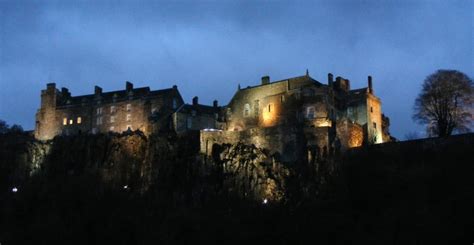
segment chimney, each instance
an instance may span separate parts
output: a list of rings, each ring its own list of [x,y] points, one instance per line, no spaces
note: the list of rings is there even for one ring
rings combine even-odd
[[[369,74],[368,79],[368,83],[369,93],[373,93],[372,84],[372,78]]]
[[[194,105],[198,105],[198,98],[196,95],[192,100],[192,104]]]
[[[48,83],[47,85],[47,89],[54,90],[56,89],[56,84],[54,83]]]
[[[102,92],[102,88],[98,86],[95,86],[95,95],[100,95]]]
[[[217,108],[218,106],[218,101],[216,100],[214,100],[213,103],[214,108]]]
[[[331,84],[333,81],[333,74],[329,73],[328,74],[328,85],[332,85]]]
[[[177,85],[173,85],[172,89],[173,88],[175,90],[177,90]]]
[[[61,94],[64,96],[69,97],[70,95],[70,94],[67,88],[63,87],[61,89]]]
[[[270,77],[268,76],[263,76],[261,79],[261,84],[263,85],[271,83],[270,82]]]
[[[131,82],[127,81],[126,82],[126,91],[129,92],[133,90],[133,84]]]

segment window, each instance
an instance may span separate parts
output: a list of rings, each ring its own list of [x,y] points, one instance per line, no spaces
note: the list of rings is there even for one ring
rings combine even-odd
[[[115,106],[111,106],[110,109],[110,113],[115,113],[116,111],[116,107]]]
[[[131,121],[131,114],[127,114],[126,117],[126,121]]]
[[[218,120],[218,113],[215,113],[214,116],[215,120]]]
[[[244,117],[248,117],[250,114],[250,104],[246,103],[244,106]]]
[[[110,122],[113,123],[115,122],[115,116],[111,116],[110,118]]]
[[[131,125],[127,125],[126,128],[126,130],[132,130],[132,126]]]
[[[97,128],[92,128],[92,134],[97,134],[98,130]]]
[[[283,95],[281,95],[281,101],[282,103],[285,102],[285,96]]]
[[[268,104],[268,112],[272,112],[273,108],[273,104],[269,103],[271,104]]]
[[[112,125],[109,129],[109,131],[114,131],[115,129],[114,125],[113,127]]]
[[[172,103],[172,108],[175,109],[177,108],[177,102],[176,98],[173,98]]]
[[[192,127],[192,119],[193,118],[189,117],[187,119],[187,129],[191,129]]]
[[[254,111],[255,117],[257,117],[258,119],[259,113],[259,100],[255,100],[254,103]]]
[[[67,125],[68,120],[66,119],[68,118],[63,118],[63,125]]]
[[[97,117],[96,120],[96,125],[101,125],[102,123],[102,117]]]
[[[373,107],[370,107],[370,111],[372,114],[373,110]]]
[[[375,122],[373,122],[373,128],[376,129],[376,125],[377,126]]]
[[[73,123],[73,119],[70,119],[69,122],[70,125],[74,124]]]
[[[128,111],[132,111],[131,110],[132,105],[131,104],[127,104],[126,106],[126,110]]]
[[[77,117],[77,124],[81,124],[82,122],[82,118],[81,117]]]
[[[156,107],[152,107],[151,112],[152,114],[156,112],[157,110],[157,108]]]
[[[309,119],[313,119],[315,116],[315,108],[313,106],[309,106],[308,108],[307,106],[306,117]]]
[[[96,111],[96,113],[97,115],[101,115],[102,113],[102,107],[98,107]]]
[[[194,109],[191,113],[193,117],[196,116],[196,111]]]

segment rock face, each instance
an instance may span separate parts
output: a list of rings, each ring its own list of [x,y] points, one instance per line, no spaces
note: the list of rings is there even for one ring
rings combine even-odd
[[[245,145],[240,143],[236,145],[223,145],[218,159],[215,159],[217,163],[222,164],[222,170],[224,177],[224,187],[230,191],[236,193],[242,197],[256,199],[254,200],[281,201],[284,199],[286,190],[287,180],[290,175],[290,169],[270,155],[264,149],[260,149],[252,145]]]
[[[285,202],[293,193],[289,193],[289,189],[300,191],[324,181],[326,177],[316,176],[329,173],[322,171],[327,164],[327,160],[318,155],[312,157],[310,163],[298,162],[282,162],[281,157],[265,149],[243,143],[214,145],[213,155],[209,156],[199,153],[199,145],[191,142],[199,142],[199,136],[191,134],[181,136],[171,135],[146,137],[140,133],[130,133],[125,135],[113,134],[83,135],[59,137],[47,142],[36,141],[26,136],[20,139],[9,139],[3,142],[1,156],[9,164],[1,166],[7,168],[4,187],[19,185],[34,175],[54,177],[61,176],[88,176],[102,183],[96,188],[124,189],[143,194],[153,185],[152,193],[158,190],[171,193],[176,202],[197,201],[193,198],[197,196],[201,199],[210,198],[211,193],[218,195],[230,195],[234,197],[257,202]],[[299,181],[292,181],[297,177]]]
[[[47,142],[37,142],[27,135],[0,135],[0,239],[7,244],[65,244],[104,244],[197,243],[212,244],[231,240],[239,243],[253,241],[292,244],[411,244],[414,240],[421,244],[455,244],[465,241],[471,241],[472,219],[474,168],[471,150],[474,145],[474,134],[455,136],[444,139],[432,139],[376,145],[350,150],[339,156],[315,149],[306,149],[307,156],[296,162],[285,162],[276,154],[249,144],[213,144],[211,156],[199,153],[199,135],[166,135],[145,137],[138,132],[122,135],[115,134],[82,135],[71,137],[59,137]]]

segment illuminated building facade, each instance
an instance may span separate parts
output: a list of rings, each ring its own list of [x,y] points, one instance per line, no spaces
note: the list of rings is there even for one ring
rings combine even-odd
[[[322,149],[347,148],[359,146],[366,144],[382,143],[389,140],[387,124],[388,118],[382,115],[381,101],[374,93],[372,85],[372,77],[368,77],[368,87],[351,90],[350,81],[341,77],[334,79],[332,74],[328,74],[328,80],[326,84],[321,83],[309,76],[308,72],[302,76],[271,82],[268,76],[263,76],[260,85],[243,88],[239,88],[224,110],[224,122],[221,128],[223,132],[203,132],[201,139],[201,148],[203,152],[210,152],[210,144],[217,143],[230,143],[234,141],[245,141],[272,148],[276,147],[278,152],[290,152],[291,146],[298,137],[291,136],[291,129],[299,128],[304,131],[305,144]],[[271,128],[280,128],[281,130],[265,133]],[[261,135],[250,140],[248,138],[256,134]],[[283,134],[277,137],[271,134]],[[249,135],[248,130],[255,133]]]
[[[90,134],[114,132],[119,133],[130,130],[140,130],[146,135],[156,132],[175,130],[177,125],[183,125],[184,119],[184,127],[179,128],[179,132],[215,127],[215,114],[219,109],[216,102],[212,110],[207,106],[197,104],[197,98],[193,106],[185,104],[176,86],[167,89],[157,90],[152,90],[148,87],[134,88],[132,83],[126,82],[125,90],[103,92],[101,87],[96,86],[94,94],[78,96],[72,96],[67,88],[57,89],[55,83],[47,84],[47,88],[41,91],[41,108],[36,112],[35,138],[42,140],[49,140],[58,135]]]

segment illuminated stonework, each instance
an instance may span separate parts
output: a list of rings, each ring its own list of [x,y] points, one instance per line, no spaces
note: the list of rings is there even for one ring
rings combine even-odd
[[[49,140],[57,135],[90,134],[113,132],[120,133],[129,130],[140,130],[146,135],[156,132],[171,130],[179,132],[209,128],[215,128],[220,108],[215,101],[213,106],[200,105],[195,97],[192,105],[185,104],[176,86],[166,89],[153,91],[148,87],[134,88],[132,83],[126,82],[125,90],[102,92],[102,88],[96,86],[94,94],[78,96],[72,96],[67,88],[56,89],[56,84],[52,83],[48,84],[46,89],[41,92],[41,106],[36,115],[35,138],[42,140]]]
[[[237,91],[226,108],[220,133],[206,132],[203,137],[207,144],[218,143],[233,143],[244,140],[259,147],[269,147],[270,150],[282,153],[276,148],[284,148],[287,143],[291,143],[293,139],[287,139],[291,134],[288,130],[303,127],[306,140],[309,148],[315,147],[321,151],[325,149],[330,150],[340,147],[344,149],[369,144],[382,143],[386,141],[388,137],[382,137],[386,123],[382,124],[381,104],[380,99],[374,95],[372,84],[372,78],[368,76],[368,87],[351,90],[350,81],[341,77],[334,79],[332,74],[328,74],[328,84],[323,84],[307,75],[271,82],[268,76],[263,77],[260,85],[243,88],[239,87]],[[255,129],[279,128],[272,133],[263,133]],[[252,132],[259,132],[260,137],[254,137]],[[225,132],[239,132],[239,136],[232,134]],[[211,150],[205,146],[206,152]]]

